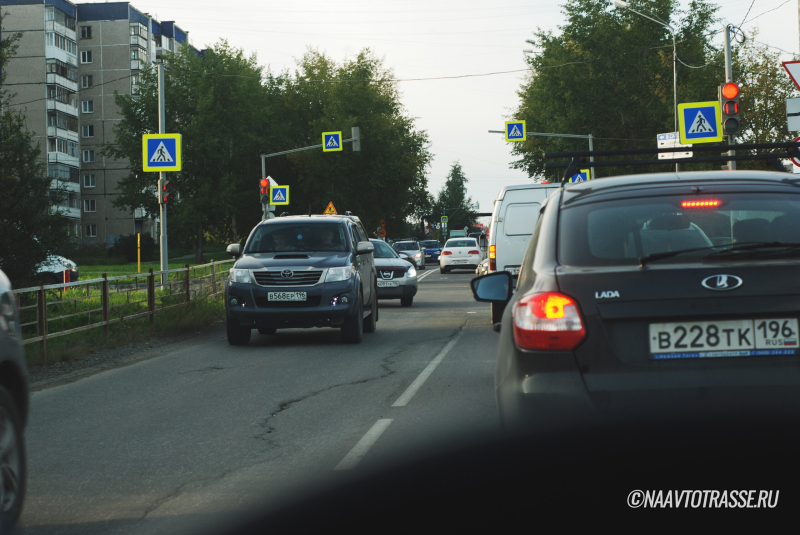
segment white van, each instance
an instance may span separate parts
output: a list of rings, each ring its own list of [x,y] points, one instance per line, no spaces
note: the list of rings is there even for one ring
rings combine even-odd
[[[489,234],[489,273],[500,271],[510,271],[516,280],[524,255],[534,230],[539,214],[540,206],[547,196],[560,187],[560,184],[531,184],[508,186],[501,189],[495,201]],[[502,316],[504,306],[492,304],[492,323],[498,323]]]

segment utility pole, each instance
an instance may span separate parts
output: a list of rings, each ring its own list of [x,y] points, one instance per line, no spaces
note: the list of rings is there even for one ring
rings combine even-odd
[[[725,44],[724,53],[726,82],[733,82],[732,73],[731,44],[731,34],[733,29],[731,25],[727,25],[725,29]],[[728,163],[728,170],[736,170],[736,164],[734,160],[730,160]],[[735,145],[735,136],[729,134],[728,139],[728,145]],[[735,156],[735,150],[728,150],[728,156]]]
[[[161,229],[160,232],[160,269],[162,272],[161,279],[162,285],[166,284],[168,280],[168,254],[167,231],[167,204],[163,198],[164,189],[163,188],[166,183],[165,172],[159,172],[158,193],[160,212]],[[158,65],[158,95],[159,117],[159,133],[162,134],[166,133],[165,95],[164,74],[164,65],[163,60]]]

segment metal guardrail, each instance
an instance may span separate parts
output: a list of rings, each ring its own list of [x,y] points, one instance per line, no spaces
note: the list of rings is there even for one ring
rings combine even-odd
[[[13,290],[19,314],[23,337],[23,345],[40,342],[42,358],[46,361],[46,345],[48,339],[67,335],[103,326],[106,341],[109,335],[109,326],[122,321],[137,320],[147,318],[153,325],[155,315],[167,310],[187,305],[198,298],[218,297],[223,291],[223,282],[233,264],[233,259],[224,261],[154,272],[151,268],[148,273],[110,277],[103,274],[102,278],[60,284],[44,285]],[[167,282],[161,283],[161,274],[167,274]]]

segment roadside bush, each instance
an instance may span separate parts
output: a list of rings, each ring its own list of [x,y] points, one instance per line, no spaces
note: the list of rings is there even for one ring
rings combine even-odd
[[[120,237],[117,242],[109,251],[109,256],[123,257],[129,262],[137,262],[137,235],[126,235]],[[157,252],[157,245],[150,235],[141,235],[141,261],[145,262],[154,260]]]

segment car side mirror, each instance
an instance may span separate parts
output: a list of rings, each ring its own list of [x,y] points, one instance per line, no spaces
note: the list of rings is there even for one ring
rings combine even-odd
[[[373,253],[374,251],[374,244],[367,242],[358,242],[356,249],[356,254],[359,255]]]
[[[513,293],[512,278],[511,274],[507,270],[486,275],[472,279],[471,286],[475,300],[487,302],[501,302],[505,303],[509,301]]]
[[[237,243],[235,244],[231,244],[227,247],[226,252],[230,255],[234,257],[239,257],[241,254],[241,245]]]

